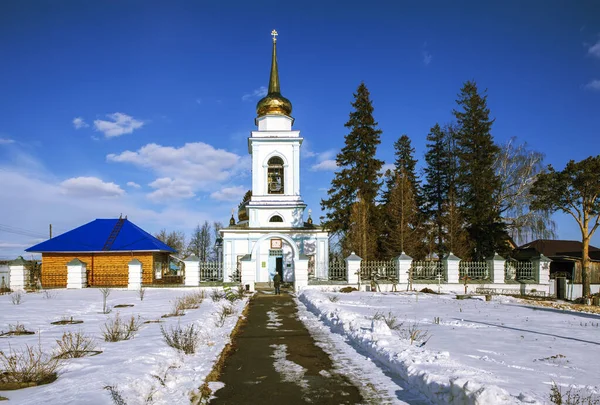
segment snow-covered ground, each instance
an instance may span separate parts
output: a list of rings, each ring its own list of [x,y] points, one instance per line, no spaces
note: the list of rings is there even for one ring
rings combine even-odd
[[[454,295],[435,295],[419,293],[386,293],[354,292],[347,294],[305,289],[299,296],[299,301],[335,334],[342,336],[360,353],[369,355],[386,373],[399,376],[410,390],[416,390],[433,402],[439,404],[501,404],[550,403],[549,396],[552,383],[589,395],[600,395],[600,315],[572,312],[528,305],[516,299],[507,297],[494,297],[491,302],[477,299],[457,300]],[[411,330],[427,334],[411,344],[408,338]],[[395,318],[399,327],[390,330],[387,322]],[[310,328],[317,329],[315,325],[305,321]]]
[[[224,305],[231,305],[225,298],[215,303],[211,298],[211,289],[206,289],[206,296],[199,308],[185,311],[185,315],[180,317],[160,318],[165,314],[172,312],[174,300],[198,290],[186,289],[148,289],[142,302],[135,291],[112,289],[107,301],[111,307],[120,304],[133,304],[133,307],[115,308],[108,314],[102,314],[102,295],[98,289],[54,290],[47,293],[25,293],[20,305],[13,305],[10,295],[0,296],[0,330],[8,332],[10,325],[23,324],[26,330],[34,331],[35,335],[4,337],[0,338],[0,351],[8,353],[11,349],[17,351],[26,345],[35,346],[41,345],[44,351],[50,353],[65,331],[80,331],[94,338],[101,353],[95,356],[64,360],[58,379],[50,384],[12,391],[0,391],[0,396],[8,397],[11,404],[113,404],[110,394],[104,387],[114,385],[128,405],[145,403],[151,394],[153,404],[189,403],[190,393],[200,387],[224,347],[229,341],[229,337],[247,300],[234,301],[234,315],[226,318],[222,326],[214,321]],[[183,327],[193,323],[201,329],[201,342],[195,354],[185,355],[168,346],[161,335],[160,325],[167,330],[179,323]],[[142,321],[162,321],[143,324],[133,339],[113,343],[105,342],[102,337],[102,327],[109,319],[113,319],[117,313],[124,320],[139,316]],[[51,326],[51,322],[72,318],[76,320],[84,320],[81,324]]]

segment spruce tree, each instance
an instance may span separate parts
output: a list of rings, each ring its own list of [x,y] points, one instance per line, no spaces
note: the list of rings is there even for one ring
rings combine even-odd
[[[332,233],[337,233],[341,239],[344,253],[357,248],[344,242],[344,236],[350,229],[352,208],[359,194],[366,207],[367,221],[372,224],[378,224],[378,218],[375,201],[380,189],[380,172],[383,162],[375,157],[377,147],[380,143],[381,130],[377,129],[377,123],[373,117],[373,108],[367,87],[362,82],[354,95],[353,110],[345,127],[349,129],[349,133],[345,137],[345,145],[335,158],[339,168],[335,175],[328,193],[328,199],[321,199],[321,206],[325,214],[323,225]],[[372,233],[368,238],[377,238]],[[359,232],[368,232],[365,228]]]
[[[487,95],[480,96],[475,82],[467,81],[462,88],[457,101],[458,108],[452,112],[456,118],[459,129],[457,135],[457,141],[459,164],[457,183],[457,189],[462,213],[473,249],[471,255],[474,260],[481,260],[495,252],[503,253],[507,250],[506,245],[507,236],[504,223],[500,220],[500,214],[495,202],[500,189],[500,180],[494,171],[494,164],[500,149],[494,144],[491,132],[491,128],[494,120],[489,118],[490,111],[487,106]]]

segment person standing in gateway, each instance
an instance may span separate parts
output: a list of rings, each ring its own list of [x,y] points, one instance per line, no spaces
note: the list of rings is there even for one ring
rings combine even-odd
[[[273,279],[274,286],[275,290],[275,294],[280,295],[280,287],[282,280],[281,276],[278,271],[274,276]]]

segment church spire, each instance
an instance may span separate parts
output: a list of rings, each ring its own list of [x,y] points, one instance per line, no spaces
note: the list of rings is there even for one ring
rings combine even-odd
[[[278,34],[276,30],[273,30],[271,34],[273,36],[272,59],[269,86],[268,90],[268,94],[276,93],[280,93],[280,89],[278,71],[276,51],[276,44],[277,38],[276,38]]]
[[[256,109],[258,118],[265,115],[280,115],[291,116],[292,108],[291,102],[280,94],[280,87],[276,51],[277,31],[273,30],[271,34],[273,37],[272,60],[269,83],[268,94],[258,102]]]

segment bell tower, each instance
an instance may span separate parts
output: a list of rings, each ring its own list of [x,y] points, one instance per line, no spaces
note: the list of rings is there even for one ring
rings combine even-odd
[[[294,120],[291,116],[292,110],[292,103],[281,95],[277,61],[277,32],[273,30],[272,58],[268,94],[257,103],[255,123],[259,129],[252,132],[248,140],[248,150],[252,157],[252,196],[247,206],[249,228],[287,228],[302,227],[304,223],[303,215],[306,207],[300,195],[300,149],[303,140],[300,136],[300,132],[292,129]]]

